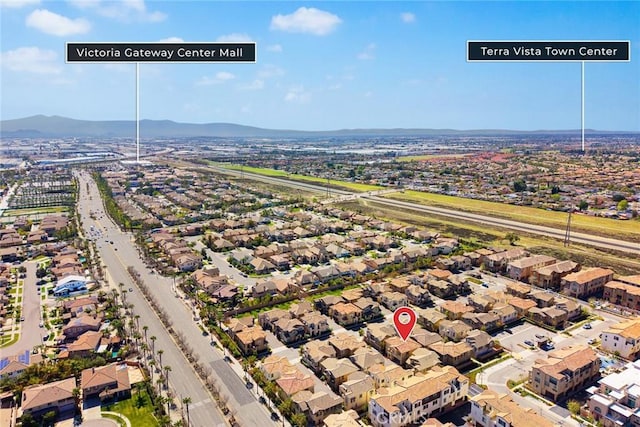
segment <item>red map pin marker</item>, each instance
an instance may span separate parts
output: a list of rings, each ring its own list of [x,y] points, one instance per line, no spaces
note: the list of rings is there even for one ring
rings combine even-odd
[[[413,329],[416,323],[417,317],[413,309],[406,307],[400,307],[394,312],[393,319],[396,330],[403,340],[407,340]]]

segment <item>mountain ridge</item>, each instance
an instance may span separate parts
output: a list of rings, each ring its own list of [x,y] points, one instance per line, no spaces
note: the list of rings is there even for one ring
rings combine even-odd
[[[187,123],[170,120],[155,120],[145,119],[140,121],[140,138],[228,137],[235,138],[266,137],[272,138],[364,136],[463,136],[467,135],[490,136],[557,134],[580,134],[580,129],[572,130],[541,130],[529,131],[502,129],[474,129],[470,130],[415,128],[352,128],[318,131],[283,129],[270,129],[225,122],[197,123]],[[78,137],[135,137],[135,120],[114,120],[96,121],[82,120],[59,116],[34,115],[29,117],[0,121],[0,138],[42,138],[53,137],[57,138]],[[586,128],[585,132],[592,134],[637,134],[640,132],[624,131],[601,131]]]

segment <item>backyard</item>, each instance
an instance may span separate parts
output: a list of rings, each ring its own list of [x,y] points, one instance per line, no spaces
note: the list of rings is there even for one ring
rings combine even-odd
[[[102,411],[116,412],[128,418],[132,426],[139,427],[157,427],[159,424],[153,414],[153,406],[150,398],[147,392],[141,389],[138,393],[133,393],[130,399],[124,400],[111,404],[102,405]]]

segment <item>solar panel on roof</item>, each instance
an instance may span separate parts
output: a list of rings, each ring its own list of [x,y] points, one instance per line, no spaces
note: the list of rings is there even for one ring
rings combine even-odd
[[[18,356],[18,360],[23,363],[28,365],[29,364],[30,356],[30,352],[27,350],[25,350],[24,354],[22,354]]]

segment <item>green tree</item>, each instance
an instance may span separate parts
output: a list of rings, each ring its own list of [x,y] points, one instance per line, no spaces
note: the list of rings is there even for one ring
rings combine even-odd
[[[297,427],[304,427],[307,425],[307,421],[306,417],[304,413],[297,413],[293,415],[292,414],[291,420],[292,424]]]
[[[521,192],[526,191],[527,187],[526,182],[521,178],[513,182],[513,188],[515,192]]]
[[[585,200],[581,200],[578,206],[578,207],[580,211],[584,211],[588,209],[589,205],[587,201]]]
[[[623,211],[627,210],[628,206],[628,202],[625,198],[624,200],[619,201],[617,205],[617,210],[619,211]]]
[[[42,425],[46,427],[53,426],[56,418],[56,412],[54,411],[48,411],[43,415],[42,420]]]
[[[284,400],[278,406],[279,410],[284,417],[288,417],[292,414],[293,410],[293,403],[292,399],[288,398]]]
[[[182,402],[186,410],[187,418],[187,425],[192,425],[190,424],[189,405],[192,401],[191,397],[184,397],[182,400]]]
[[[25,412],[27,413],[23,413],[23,414],[20,418],[21,425],[24,427],[37,427],[40,425],[39,424],[29,412]]]
[[[581,406],[579,402],[575,400],[569,400],[567,404],[567,407],[570,412],[575,415],[578,415],[580,411]]]
[[[505,239],[509,241],[510,245],[515,245],[516,242],[520,240],[520,237],[514,232],[509,232],[505,235]]]

